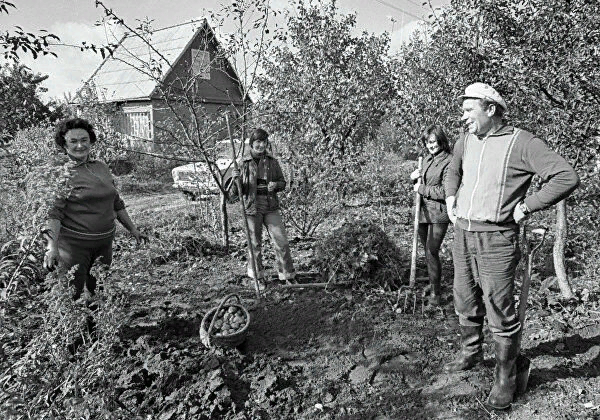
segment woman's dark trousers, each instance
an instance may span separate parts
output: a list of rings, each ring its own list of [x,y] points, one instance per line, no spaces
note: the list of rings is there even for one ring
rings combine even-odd
[[[418,233],[425,250],[429,281],[431,286],[430,302],[433,302],[439,305],[441,292],[441,281],[442,267],[439,255],[440,248],[448,227],[448,223],[419,223]]]

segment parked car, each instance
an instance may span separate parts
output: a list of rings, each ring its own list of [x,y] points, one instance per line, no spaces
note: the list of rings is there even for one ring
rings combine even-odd
[[[185,196],[193,201],[200,197],[219,193],[219,188],[205,162],[196,162],[177,167],[172,170],[172,177],[174,182],[173,187],[183,192]],[[232,170],[232,159],[220,158],[215,162],[219,170],[218,176],[222,179]]]

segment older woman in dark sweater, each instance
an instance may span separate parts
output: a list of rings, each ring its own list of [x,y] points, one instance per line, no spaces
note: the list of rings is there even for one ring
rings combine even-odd
[[[49,212],[46,232],[47,250],[44,260],[44,267],[51,270],[61,263],[67,270],[77,265],[72,285],[75,289],[74,298],[78,299],[85,287],[93,295],[96,287],[96,280],[90,273],[90,269],[97,258],[104,264],[110,264],[112,260],[112,245],[116,230],[115,218],[135,237],[138,243],[145,239],[131,220],[115,186],[114,181],[109,169],[105,163],[90,158],[90,151],[96,141],[96,135],[92,126],[88,121],[80,118],[73,118],[58,123],[55,138],[56,143],[67,155],[71,161],[71,177],[69,181],[69,192],[65,198],[58,198]]]
[[[428,150],[429,154],[424,160],[422,171],[418,169],[411,173],[411,179],[415,182],[414,188],[421,196],[418,233],[425,250],[431,292],[428,301],[428,306],[432,308],[440,305],[441,283],[441,264],[439,256],[439,251],[450,221],[447,214],[445,201],[444,184],[444,178],[451,159],[451,149],[446,135],[442,127],[433,125],[427,128],[421,138],[424,147]]]

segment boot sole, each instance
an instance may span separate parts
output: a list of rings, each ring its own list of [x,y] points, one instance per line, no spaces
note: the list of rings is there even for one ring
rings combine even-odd
[[[511,407],[512,403],[507,404],[509,405],[503,406],[502,407],[491,405],[487,400],[484,405],[486,406],[486,408],[498,411],[505,411],[509,409]]]
[[[495,406],[489,403],[490,402],[486,399],[485,403],[484,404],[487,408],[499,411],[504,411],[508,410],[511,406],[515,399],[515,394],[513,394],[513,399],[511,402],[504,406]]]

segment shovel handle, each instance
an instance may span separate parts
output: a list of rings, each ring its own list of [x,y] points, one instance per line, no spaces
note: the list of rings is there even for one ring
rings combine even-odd
[[[523,271],[523,278],[518,310],[518,314],[521,328],[518,334],[518,345],[520,349],[524,326],[526,307],[527,309],[527,302],[531,280],[533,261],[536,252],[542,245],[546,235],[547,229],[543,227],[542,237],[539,243],[532,249],[527,237],[527,225],[523,224],[522,241],[527,254],[527,265]],[[521,395],[526,391],[530,373],[530,369],[531,363],[529,359],[520,353],[517,358],[516,369],[516,391],[517,395]],[[535,228],[532,232],[536,233]]]
[[[261,297],[260,288],[258,282],[258,275],[257,264],[251,238],[245,207],[245,200],[242,191],[242,184],[239,176],[235,180],[237,186],[243,218],[246,237],[249,249],[252,267],[254,272],[254,286],[257,299],[260,303]],[[239,170],[235,148],[235,145],[233,140],[229,118],[226,113],[225,116],[228,132],[232,153],[232,158],[235,170]]]
[[[543,228],[542,238],[538,244],[532,249],[529,241],[527,238],[527,225],[524,223],[521,238],[526,251],[527,257],[527,261],[526,266],[523,272],[522,286],[519,301],[519,306],[518,311],[519,319],[522,329],[525,319],[525,315],[531,280],[534,256],[545,240],[547,229]]]

